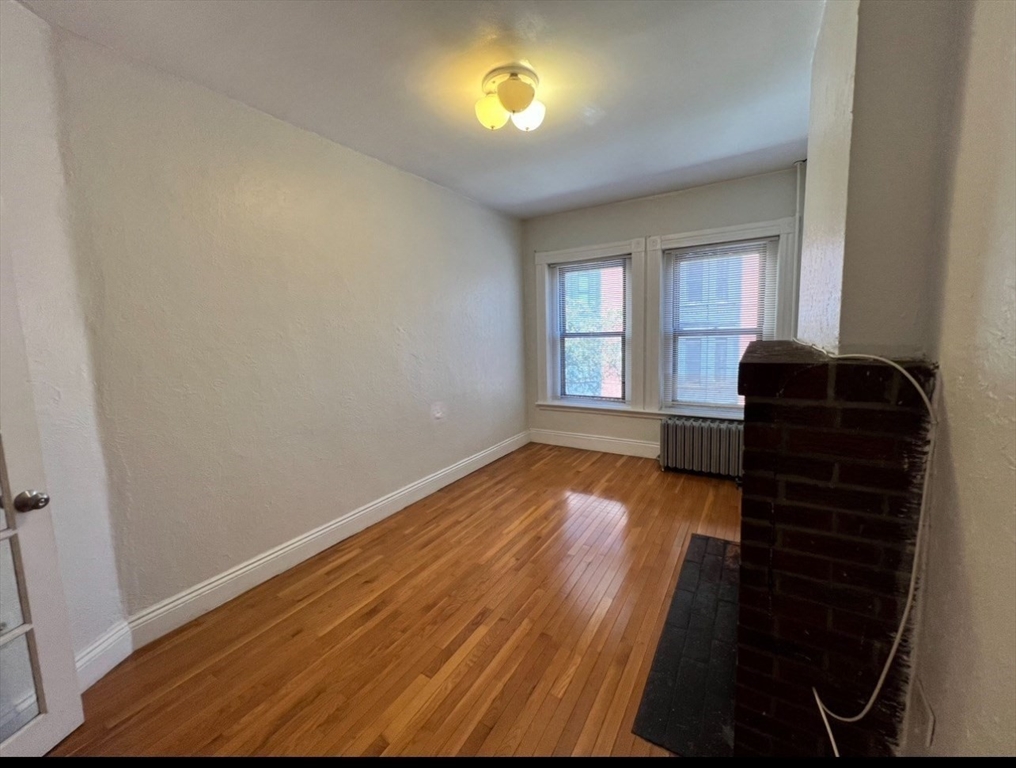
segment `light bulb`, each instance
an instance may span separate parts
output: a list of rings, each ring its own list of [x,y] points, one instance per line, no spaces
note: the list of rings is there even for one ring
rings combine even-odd
[[[542,124],[546,113],[546,108],[544,104],[538,100],[533,100],[529,107],[523,111],[511,115],[511,119],[514,125],[519,129],[526,132],[534,130]]]
[[[476,116],[480,123],[485,127],[491,130],[496,130],[504,126],[508,120],[509,116],[509,112],[503,107],[496,93],[491,93],[486,95],[477,101],[475,107]]]

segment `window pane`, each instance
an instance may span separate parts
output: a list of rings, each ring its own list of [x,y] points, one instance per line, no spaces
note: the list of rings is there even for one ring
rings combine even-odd
[[[562,359],[563,363],[562,395],[620,399],[624,399],[624,365],[622,337],[574,337],[563,339]]]
[[[612,262],[605,265],[584,265],[580,267],[562,267],[560,272],[561,288],[561,327],[564,333],[624,332],[625,314],[625,300],[624,267],[622,263]]]
[[[7,739],[38,715],[39,710],[31,662],[31,653],[27,635],[21,635],[0,646],[0,741]]]
[[[720,329],[755,328],[760,326],[760,270],[763,256],[758,252],[735,255],[681,260],[675,262],[673,294],[675,303],[673,312],[674,326],[677,331]]]
[[[737,395],[738,364],[749,343],[758,337],[754,334],[735,335],[679,336],[676,341],[675,358],[676,401],[717,405],[743,405],[743,399]]]
[[[0,634],[14,629],[23,624],[23,614],[21,609],[18,582],[13,560],[11,540],[0,541]]]

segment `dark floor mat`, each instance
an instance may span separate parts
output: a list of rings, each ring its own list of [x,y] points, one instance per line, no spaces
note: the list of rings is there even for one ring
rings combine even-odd
[[[733,752],[734,697],[740,549],[736,543],[696,534],[691,539],[632,730],[636,735],[681,756],[731,756]]]

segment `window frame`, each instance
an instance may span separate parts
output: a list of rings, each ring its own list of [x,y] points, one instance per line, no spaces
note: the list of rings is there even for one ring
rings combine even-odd
[[[739,406],[723,406],[699,404],[674,404],[664,401],[666,365],[670,360],[666,348],[669,336],[665,328],[667,267],[665,253],[674,250],[750,240],[777,239],[776,259],[775,325],[773,339],[792,339],[796,333],[799,275],[799,256],[794,216],[776,220],[647,238],[648,281],[647,304],[654,309],[647,313],[646,337],[651,340],[648,346],[646,360],[647,373],[646,403],[659,414],[735,419],[743,419],[743,408]]]
[[[778,302],[777,295],[778,291],[779,235],[762,238],[741,238],[675,249],[663,249],[663,270],[661,288],[661,344],[660,377],[663,384],[661,391],[661,409],[687,411],[693,414],[704,412],[708,415],[725,415],[739,418],[743,413],[743,406],[737,405],[690,401],[681,402],[674,399],[674,392],[676,373],[675,368],[678,358],[678,347],[680,338],[703,340],[709,337],[728,337],[753,335],[757,338],[775,338],[775,306],[769,325],[759,315],[755,327],[732,326],[694,331],[678,331],[673,324],[676,320],[672,315],[677,304],[672,293],[679,285],[676,274],[679,261],[709,258],[692,254],[688,260],[687,252],[712,247],[732,246],[762,242],[775,243],[771,253],[773,273],[769,279],[773,280],[773,299]],[[727,302],[730,293],[724,285]],[[667,376],[671,377],[670,387],[667,387]],[[705,351],[700,348],[697,353],[700,357]],[[705,302],[703,293],[700,303]]]
[[[633,240],[536,254],[537,274],[537,295],[543,298],[538,303],[538,332],[542,347],[538,362],[539,389],[538,405],[612,412],[620,410],[641,410],[643,405],[642,392],[642,373],[644,366],[644,328],[645,238]],[[621,400],[583,396],[563,396],[561,390],[561,345],[559,293],[559,267],[599,261],[612,261],[618,259],[626,260],[625,300],[624,362],[625,398]]]
[[[666,336],[663,332],[664,314],[664,251],[675,249],[744,240],[778,237],[775,322],[774,339],[790,339],[796,335],[799,281],[799,240],[795,226],[796,216],[781,219],[667,235],[659,235],[598,245],[535,253],[536,274],[537,390],[536,407],[543,410],[573,411],[658,419],[662,416],[681,415],[733,419],[743,419],[742,409],[736,407],[692,406],[672,406],[662,401]],[[557,286],[554,268],[557,264],[630,256],[628,282],[626,380],[629,384],[625,402],[579,397],[561,399],[556,372],[559,368],[556,348]]]
[[[631,267],[629,256],[598,258],[590,261],[570,262],[551,265],[555,273],[554,278],[557,287],[555,313],[555,335],[557,340],[556,359],[556,373],[559,398],[563,400],[574,400],[583,402],[620,404],[629,402],[631,386],[631,370],[630,361],[631,351],[629,347],[631,295],[630,277]],[[599,332],[569,332],[561,325],[566,313],[560,302],[564,292],[561,282],[563,268],[572,271],[576,268],[588,267],[593,268],[600,264],[613,266],[620,265],[623,270],[624,303],[623,316],[624,326],[621,331]],[[567,368],[564,353],[567,340],[580,338],[619,338],[621,342],[622,376],[622,398],[588,395],[566,395],[563,390],[567,388],[566,373]]]

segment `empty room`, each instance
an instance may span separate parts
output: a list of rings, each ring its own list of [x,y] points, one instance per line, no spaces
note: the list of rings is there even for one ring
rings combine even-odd
[[[399,756],[836,757],[1016,755],[1016,0],[0,0],[0,756]]]

